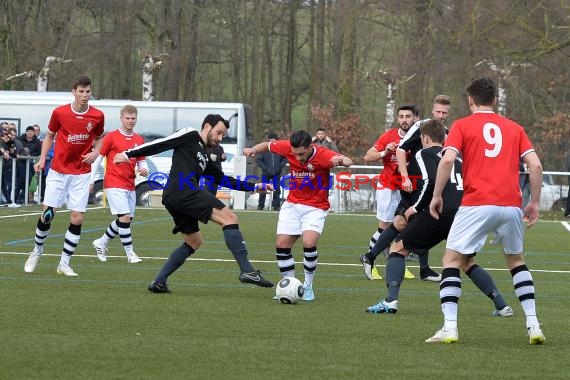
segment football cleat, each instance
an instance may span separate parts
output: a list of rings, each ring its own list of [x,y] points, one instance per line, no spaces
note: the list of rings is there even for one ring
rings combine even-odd
[[[79,275],[78,274],[74,272],[72,268],[68,265],[65,265],[59,264],[57,268],[57,272],[58,274],[62,274],[69,277],[76,277]]]
[[[360,256],[360,262],[362,263],[363,267],[364,274],[367,279],[371,280],[375,279],[373,277],[372,270],[374,267],[374,263],[369,260],[367,256],[364,254]]]
[[[153,281],[149,285],[147,289],[152,292],[155,293],[171,293],[170,289],[168,288],[166,284],[163,284]]]
[[[101,239],[97,239],[92,242],[92,246],[96,251],[97,256],[100,261],[105,262],[107,261],[106,253],[108,250],[105,244],[104,244],[99,240]]]
[[[529,338],[529,343],[532,345],[541,345],[545,343],[546,339],[541,330],[539,325],[536,325],[528,327],[527,331]]]
[[[425,342],[430,343],[454,343],[458,341],[458,332],[457,328],[446,330],[442,328],[442,329],[437,331],[432,337],[428,338]]]
[[[266,279],[261,275],[260,271],[254,271],[252,272],[242,272],[239,276],[239,281],[243,283],[247,283],[256,285],[262,287],[270,288],[274,287],[274,284],[270,281]]]
[[[420,270],[420,277],[422,281],[439,282],[441,282],[441,274],[438,273],[434,271],[431,268],[427,267],[429,268],[424,268]]]
[[[398,300],[393,300],[395,301],[388,302],[383,299],[378,303],[366,309],[366,312],[374,314],[387,313],[395,314],[398,310]]]
[[[35,246],[33,251],[30,254],[26,262],[25,263],[24,270],[26,273],[30,273],[34,272],[43,252],[43,247],[39,247]]]
[[[128,263],[132,264],[137,263],[138,263],[142,262],[142,258],[141,260],[136,253],[132,252],[132,253],[127,255]]]
[[[511,317],[514,315],[513,311],[511,307],[507,305],[503,308],[499,310],[494,310],[492,314],[492,316],[507,317]]]
[[[312,287],[306,286],[304,286],[304,292],[302,298],[303,301],[313,301],[315,300],[315,296]]]

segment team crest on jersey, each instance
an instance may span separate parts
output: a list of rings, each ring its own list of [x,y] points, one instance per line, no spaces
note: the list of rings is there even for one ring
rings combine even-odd
[[[308,163],[307,168],[309,171],[314,171],[314,165],[312,163]]]
[[[87,131],[90,132],[93,128],[94,127],[92,122],[90,120],[86,126]]]

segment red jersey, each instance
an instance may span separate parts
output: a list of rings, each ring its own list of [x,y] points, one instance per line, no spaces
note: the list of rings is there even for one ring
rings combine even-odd
[[[126,135],[119,129],[105,135],[100,151],[100,155],[106,157],[106,168],[104,178],[104,188],[118,188],[128,190],[135,190],[135,176],[136,178],[135,167],[137,162],[145,160],[145,157],[130,158],[128,163],[114,164],[113,160],[116,154],[144,144],[143,137],[135,133],[131,135]]]
[[[533,147],[522,127],[515,122],[491,111],[486,112],[476,112],[469,116],[457,120],[452,126],[444,145],[445,149],[453,149],[461,154],[463,159],[463,181],[464,193],[461,205],[467,206],[490,205],[520,207],[522,201],[519,183],[519,160],[525,155],[534,151]]]
[[[52,113],[48,126],[48,130],[53,133],[57,133],[55,144],[55,151],[52,161],[51,168],[62,174],[83,174],[91,172],[91,165],[86,163],[82,162],[82,156],[91,152],[95,138],[103,135],[104,131],[104,113],[90,105],[86,112],[80,113],[74,111],[71,104],[67,104],[56,108]]]
[[[327,211],[330,207],[328,199],[328,193],[332,183],[330,172],[332,165],[331,158],[340,154],[336,152],[320,146],[310,145],[314,151],[305,164],[300,163],[292,152],[290,142],[286,140],[278,140],[270,143],[268,148],[271,152],[285,157],[289,161],[291,178],[289,186],[289,190],[287,201],[291,203],[306,205]]]
[[[399,173],[395,150],[382,158],[383,165],[383,169],[380,174],[379,181],[383,188],[394,190],[400,189],[402,181]],[[400,133],[400,128],[396,128],[394,129],[390,129],[380,136],[374,145],[377,151],[381,152],[385,150],[388,144],[394,143],[398,146],[403,136]]]

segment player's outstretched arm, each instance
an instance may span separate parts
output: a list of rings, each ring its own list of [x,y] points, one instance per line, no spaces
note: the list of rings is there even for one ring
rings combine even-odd
[[[250,148],[244,148],[243,153],[243,155],[247,157],[252,157],[256,155],[254,154],[261,153],[267,151],[268,151],[269,142],[262,142]]]

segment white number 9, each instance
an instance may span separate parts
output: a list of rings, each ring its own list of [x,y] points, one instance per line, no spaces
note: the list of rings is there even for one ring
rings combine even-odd
[[[502,136],[500,128],[496,124],[490,123],[486,123],[483,127],[483,136],[486,142],[493,146],[492,149],[485,149],[485,156],[493,158],[498,156],[501,150],[502,146]]]

